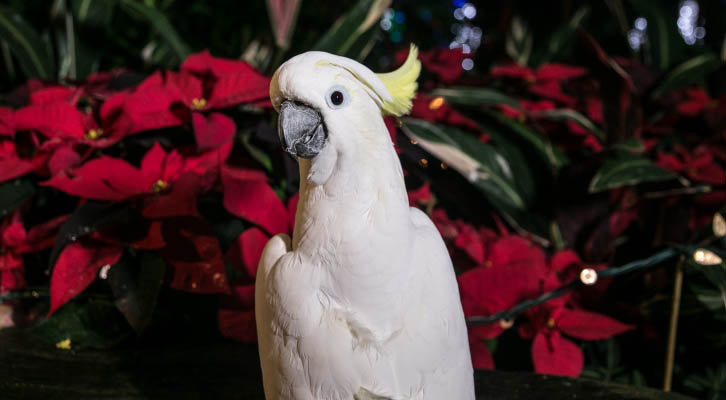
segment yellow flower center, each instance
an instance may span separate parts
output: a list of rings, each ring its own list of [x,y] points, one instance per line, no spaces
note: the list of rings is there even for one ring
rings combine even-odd
[[[549,329],[554,328],[556,324],[555,320],[553,318],[549,318],[546,324]]]
[[[444,98],[442,97],[437,97],[433,99],[432,99],[430,103],[429,102],[429,107],[431,110],[435,110],[441,107],[444,103]]]
[[[85,134],[85,138],[91,140],[95,140],[101,137],[104,133],[102,129],[98,128],[99,129],[91,129]]]
[[[202,98],[194,98],[191,103],[194,110],[199,110],[203,109],[206,105],[207,103],[206,99]]]
[[[160,179],[158,180],[152,184],[151,188],[151,192],[154,193],[159,193],[163,191],[168,187],[168,183],[165,181]]]

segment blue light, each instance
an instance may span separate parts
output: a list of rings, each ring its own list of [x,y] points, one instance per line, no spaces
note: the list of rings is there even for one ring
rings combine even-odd
[[[430,9],[426,8],[425,8],[421,10],[419,14],[419,17],[422,21],[427,22],[431,21],[432,17],[432,13]]]
[[[463,6],[468,1],[464,0],[452,0],[452,3],[454,7],[459,8]]]
[[[399,31],[394,31],[390,34],[390,38],[393,43],[400,43],[402,40],[402,33]]]
[[[395,22],[399,24],[404,22],[406,18],[404,13],[400,11],[396,11],[393,19]]]

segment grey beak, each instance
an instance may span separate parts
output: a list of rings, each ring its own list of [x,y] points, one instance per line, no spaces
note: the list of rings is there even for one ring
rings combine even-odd
[[[291,101],[285,101],[281,104],[278,122],[278,134],[283,146],[284,150],[294,157],[312,158],[320,153],[325,143],[326,133],[322,118],[319,112],[312,108],[303,104]]]

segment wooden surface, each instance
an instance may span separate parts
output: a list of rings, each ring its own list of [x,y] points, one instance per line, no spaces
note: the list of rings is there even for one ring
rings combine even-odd
[[[0,331],[0,398],[4,400],[31,399],[264,399],[256,347],[223,340],[207,340],[203,342],[185,342],[179,338],[173,338],[174,342],[146,343],[114,350],[60,350],[22,331],[10,329]],[[537,375],[523,372],[479,371],[476,375],[478,399],[511,400],[567,399],[612,400],[680,400],[689,398],[676,394],[667,394],[656,390],[625,386],[582,379],[572,379]]]

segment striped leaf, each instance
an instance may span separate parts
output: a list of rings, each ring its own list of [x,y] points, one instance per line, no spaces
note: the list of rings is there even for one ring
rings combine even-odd
[[[526,208],[526,202],[517,189],[509,162],[491,146],[466,133],[451,127],[434,124],[420,119],[406,118],[403,123],[402,129],[409,138],[417,142],[425,150],[447,164],[461,174],[476,187],[492,198],[494,204],[500,204],[511,209],[520,210]]]

